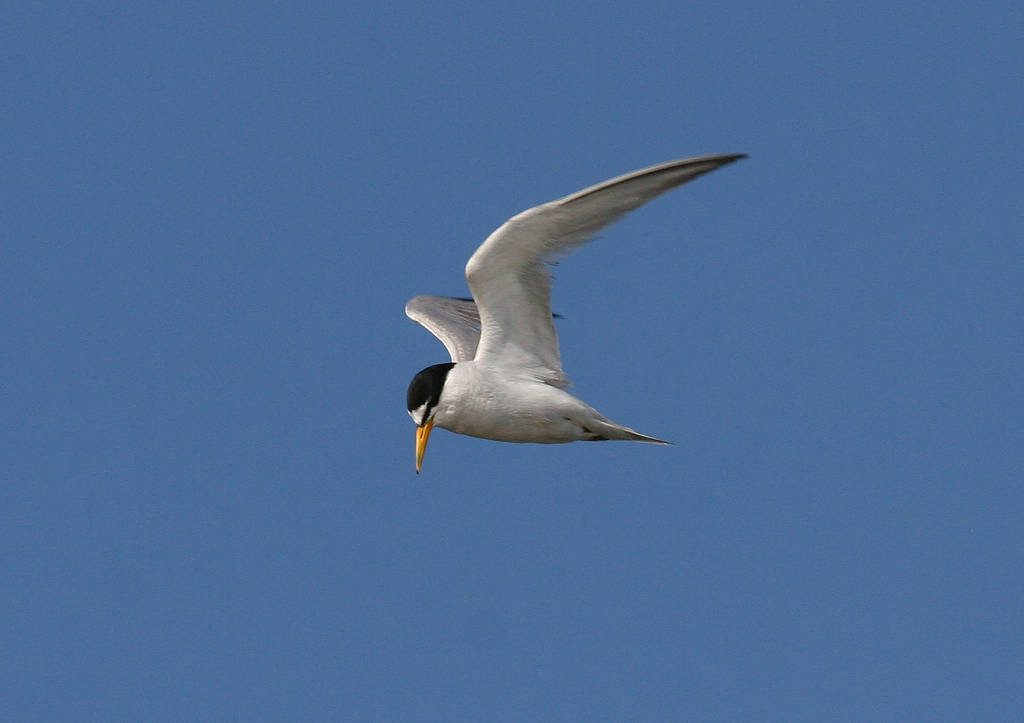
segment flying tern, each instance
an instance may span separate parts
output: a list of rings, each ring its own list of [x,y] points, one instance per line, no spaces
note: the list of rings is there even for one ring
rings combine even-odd
[[[407,410],[416,424],[415,465],[419,474],[429,437],[435,425],[459,434],[507,442],[562,443],[576,441],[627,440],[657,444],[670,444],[616,423],[564,390],[571,385],[563,372],[550,302],[551,286],[550,264],[594,238],[598,231],[650,200],[701,175],[742,158],[744,154],[704,156],[668,162],[622,175],[515,215],[492,233],[470,258],[464,270],[473,299],[418,295],[406,304],[406,314],[434,334],[448,350],[452,361],[430,366],[416,374],[407,390]]]

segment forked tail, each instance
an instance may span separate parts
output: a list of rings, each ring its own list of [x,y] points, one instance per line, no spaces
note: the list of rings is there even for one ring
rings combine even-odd
[[[598,441],[617,440],[632,441],[663,445],[672,445],[672,442],[667,441],[639,433],[634,430],[616,423],[602,416],[597,424],[592,424],[588,430],[593,436],[586,441]]]

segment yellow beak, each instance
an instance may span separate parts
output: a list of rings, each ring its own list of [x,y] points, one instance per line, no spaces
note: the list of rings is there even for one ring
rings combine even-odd
[[[421,426],[417,427],[416,432],[415,458],[416,466],[416,473],[419,474],[421,469],[423,459],[430,434],[434,425],[433,420],[430,420]]]

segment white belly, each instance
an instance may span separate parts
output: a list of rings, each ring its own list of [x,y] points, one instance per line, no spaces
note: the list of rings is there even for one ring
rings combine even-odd
[[[434,421],[435,425],[460,434],[508,442],[549,443],[563,443],[596,438],[594,433],[586,423],[602,417],[585,403],[560,389],[527,379],[509,379],[497,373],[477,368],[471,363],[460,363],[453,368],[446,382]]]

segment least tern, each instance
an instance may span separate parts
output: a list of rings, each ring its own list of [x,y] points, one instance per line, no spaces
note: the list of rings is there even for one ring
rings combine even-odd
[[[744,153],[698,157],[664,163],[625,174],[515,215],[490,235],[470,258],[464,270],[473,299],[418,295],[406,304],[406,314],[434,334],[445,345],[452,361],[427,367],[414,376],[407,391],[407,409],[416,425],[415,468],[419,472],[429,437],[434,426],[465,435],[507,442],[562,443],[577,441],[626,440],[658,444],[670,444],[611,421],[586,403],[563,390],[571,386],[562,369],[551,304],[550,264],[594,238],[598,231],[648,201],[695,178],[744,157]]]

